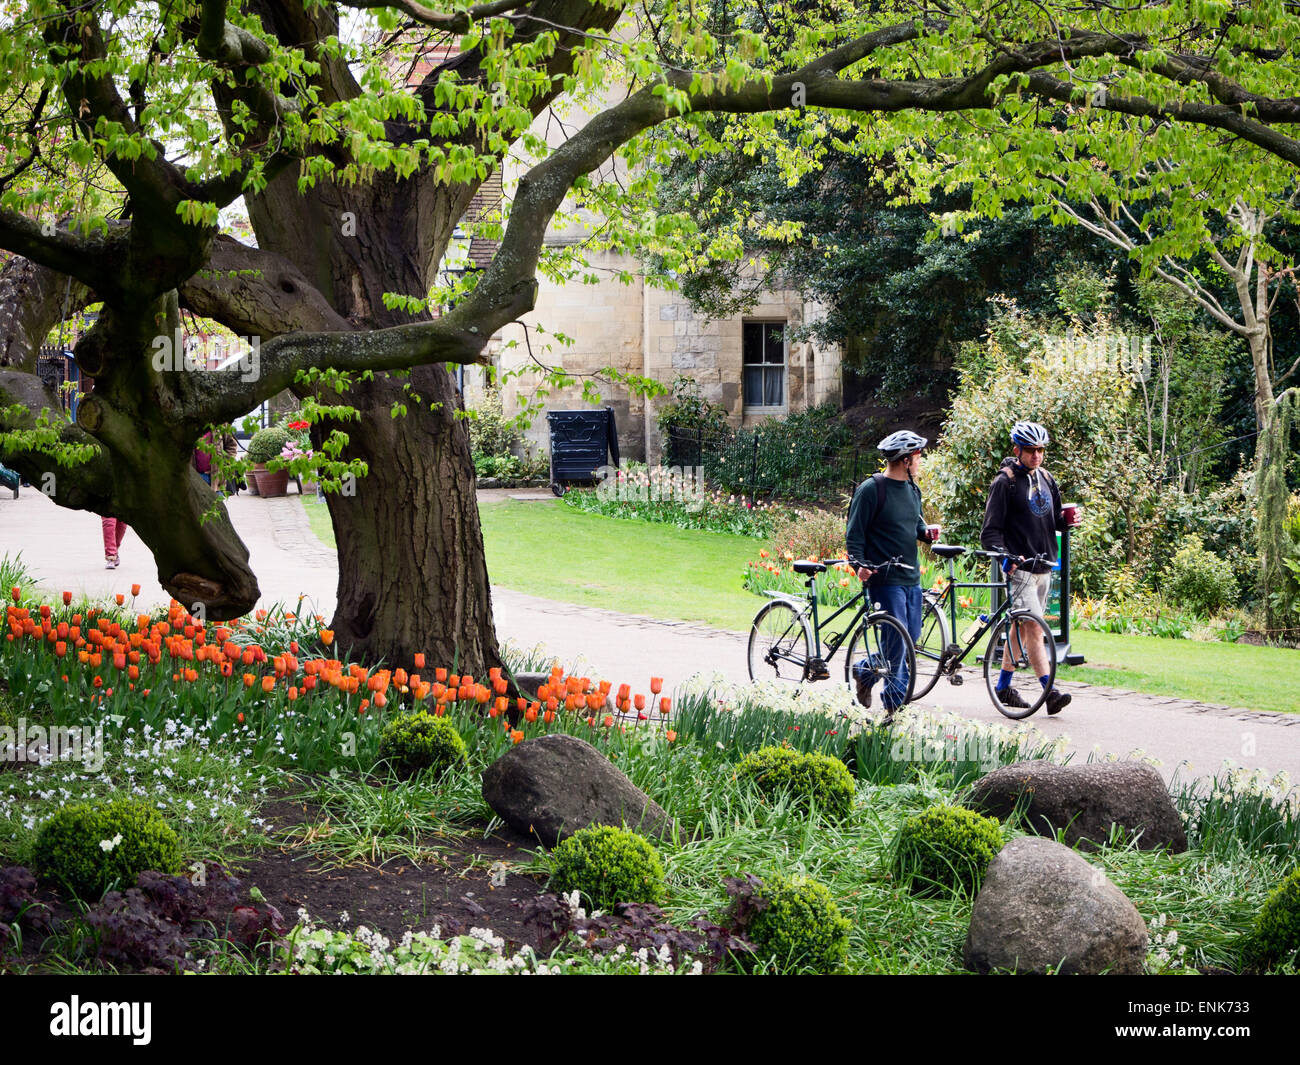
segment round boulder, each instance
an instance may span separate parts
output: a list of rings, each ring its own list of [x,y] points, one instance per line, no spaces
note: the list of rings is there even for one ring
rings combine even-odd
[[[964,951],[965,966],[978,973],[994,972],[1084,974],[1141,974],[1147,951],[1147,931],[1143,919],[1129,899],[1102,872],[1073,851],[1052,840],[1024,836],[1009,843],[990,863],[982,888],[974,903]]]
[[[512,748],[483,772],[482,796],[494,812],[515,830],[534,836],[549,848],[578,830],[593,824],[625,827],[648,836],[671,836],[673,820],[594,747],[577,737],[556,733],[528,740]]]
[[[1115,824],[1137,837],[1137,847],[1147,850],[1166,848],[1175,853],[1187,850],[1187,838],[1181,818],[1158,771],[1138,760],[1063,766],[1045,761],[1028,761],[1002,767],[976,781],[966,805],[1005,821],[1020,802],[1031,831],[1054,836],[1062,830],[1066,844],[1092,850],[1106,843]]]

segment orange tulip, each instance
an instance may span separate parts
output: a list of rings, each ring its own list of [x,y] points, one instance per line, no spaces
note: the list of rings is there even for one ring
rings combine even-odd
[[[245,716],[243,712],[239,712],[236,719],[239,724],[243,724],[245,720]]]
[[[426,658],[424,652],[416,652],[413,656],[413,663],[416,669],[424,669],[426,662]]]
[[[653,694],[658,694],[662,691],[663,680],[661,677],[651,677],[650,689]]]
[[[671,706],[671,699],[668,697],[663,697],[660,701],[660,713],[666,715],[670,712]]]
[[[513,744],[519,744],[524,738],[524,733],[518,730],[514,730],[510,732],[511,739]]]
[[[120,606],[124,604],[124,595],[121,593],[117,593],[115,596],[115,600],[116,604]]]
[[[16,603],[20,601],[21,597],[21,588],[18,586],[12,586],[10,592],[14,602]]]
[[[531,723],[536,721],[538,714],[537,704],[534,704],[524,711],[524,718],[527,722]]]
[[[322,642],[325,646],[329,646],[332,644],[334,637],[334,630],[322,629],[319,632],[319,636]]]
[[[644,694],[637,694],[634,698],[633,703],[637,711],[644,710],[646,701]]]
[[[317,682],[317,677],[314,675],[309,675],[304,678],[302,684],[302,691],[309,691],[313,690]]]
[[[269,693],[275,688],[276,679],[274,676],[264,676],[261,682],[261,686],[264,693]]]
[[[62,596],[63,602],[65,606],[70,606],[72,599],[72,593],[69,591],[63,591]]]
[[[607,729],[612,726],[614,722],[614,719],[612,715],[606,715],[604,718],[604,724]]]
[[[374,694],[373,702],[375,706],[382,708],[387,704],[386,696],[383,691],[379,691]]]
[[[55,649],[56,656],[60,658],[64,657],[67,652],[67,643],[61,640],[56,642]]]
[[[543,717],[544,722],[548,724],[554,721],[556,715],[554,711],[549,709],[544,712]]]
[[[665,735],[666,740],[670,743],[674,742],[677,737],[676,731],[672,730],[668,730]]]
[[[289,701],[295,701],[299,695],[299,689],[295,686],[291,686],[288,691],[288,697]]]

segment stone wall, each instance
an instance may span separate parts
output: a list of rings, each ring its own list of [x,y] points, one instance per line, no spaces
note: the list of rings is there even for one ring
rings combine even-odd
[[[698,315],[679,294],[643,284],[635,259],[606,254],[588,257],[598,283],[559,285],[542,280],[535,310],[524,318],[533,356],[546,364],[557,364],[579,380],[573,385],[539,397],[540,374],[527,368],[533,364],[522,327],[512,324],[494,339],[495,363],[504,372],[503,403],[508,414],[541,397],[547,410],[592,406],[582,398],[583,377],[610,365],[620,372],[648,377],[670,387],[677,374],[693,377],[707,399],[726,408],[730,422],[737,427],[839,398],[839,351],[802,342],[787,342],[784,407],[746,412],[742,400],[742,342],[744,321],[784,321],[793,327],[804,323],[805,307],[795,291],[766,292],[750,313],[712,322]],[[616,382],[594,381],[604,404],[614,407],[622,457],[657,462],[663,448],[654,415],[672,400],[667,396],[646,400]],[[548,430],[544,414],[538,414],[526,436],[531,442],[547,448]],[[466,380],[466,401],[473,403],[476,376],[471,371]],[[636,278],[630,285],[620,282],[620,274]],[[572,338],[572,345],[562,344],[556,333]]]

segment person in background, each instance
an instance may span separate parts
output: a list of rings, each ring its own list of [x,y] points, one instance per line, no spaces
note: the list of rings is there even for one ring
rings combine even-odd
[[[1021,420],[1011,430],[1013,457],[1004,460],[990,487],[981,535],[983,549],[1007,554],[1002,567],[1010,576],[1010,590],[1014,605],[1045,617],[1049,601],[1052,565],[1057,556],[1056,533],[1066,527],[1060,493],[1054,478],[1043,466],[1049,434],[1042,425]],[[998,698],[1004,705],[1022,709],[1030,705],[1010,684],[1014,674],[1009,647],[1004,649],[1002,668],[995,689]],[[1048,659],[1045,647],[1027,641],[1026,650],[1044,688],[1048,679]],[[1047,714],[1057,715],[1071,700],[1071,695],[1052,688],[1046,696]],[[1025,559],[1045,554],[1050,561],[1027,564]],[[1021,633],[1027,638],[1031,630],[1024,626]]]
[[[887,470],[864,481],[855,492],[847,521],[846,542],[848,557],[858,576],[868,587],[869,598],[901,622],[914,641],[920,638],[922,606],[917,541],[928,542],[930,536],[922,515],[922,495],[915,482],[928,439],[903,429],[886,437],[877,445],[887,464]],[[898,672],[887,681],[881,700],[886,712],[883,724],[889,724],[907,688],[906,663],[898,649],[888,645],[881,650],[899,661]],[[870,707],[875,673],[860,670],[854,678],[858,703]],[[864,561],[880,562],[900,556],[911,570],[893,568],[877,573],[863,565]]]
[[[120,519],[112,517],[101,517],[103,541],[107,569],[116,569],[120,563],[120,545],[128,528],[126,523]]]

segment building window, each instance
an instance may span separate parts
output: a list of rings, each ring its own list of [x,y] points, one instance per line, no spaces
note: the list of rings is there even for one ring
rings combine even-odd
[[[785,381],[786,351],[784,322],[744,322],[743,327],[743,401],[745,408],[783,408],[785,404]]]

